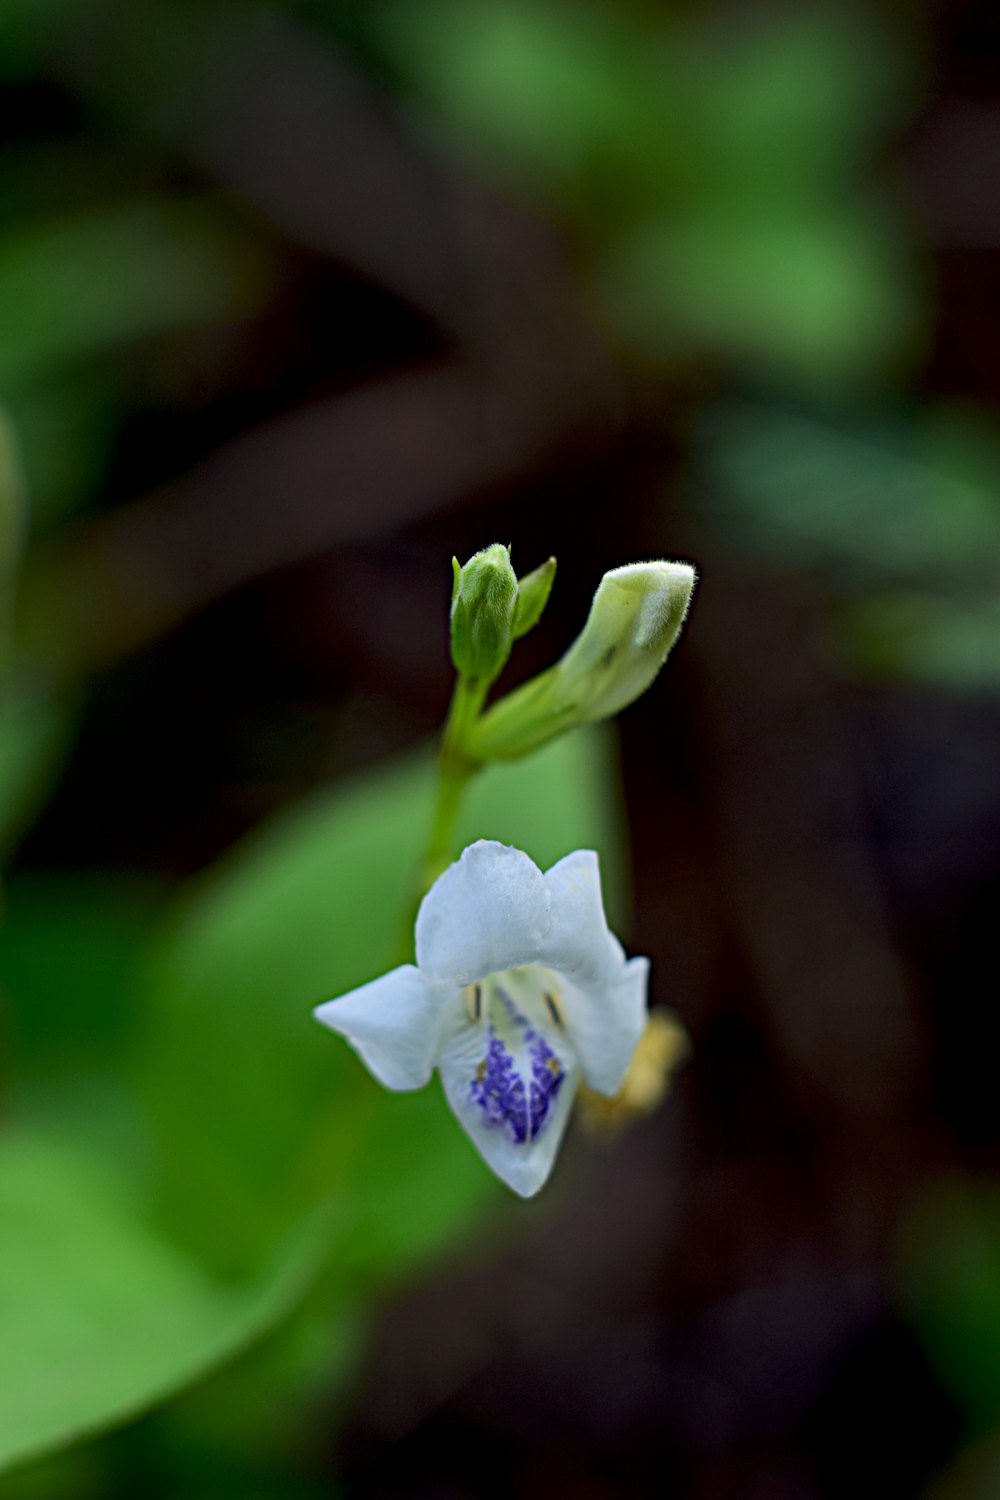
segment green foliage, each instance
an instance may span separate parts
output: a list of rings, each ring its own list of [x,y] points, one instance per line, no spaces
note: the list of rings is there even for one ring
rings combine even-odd
[[[136,946],[158,900],[135,894],[131,919],[111,893],[94,893],[82,908],[72,881],[18,883],[11,898],[9,943],[0,974],[14,995],[18,1057],[27,1079],[12,1097],[23,1121],[0,1138],[0,1328],[0,1465],[13,1463],[130,1417],[201,1376],[280,1320],[314,1284],[328,1339],[351,1342],[356,1302],[466,1230],[502,1193],[451,1117],[436,1085],[412,1095],[391,1095],[375,1086],[352,1052],[316,1027],[309,1007],[387,967],[398,941],[398,919],[430,819],[433,776],[430,757],[417,757],[340,788],[255,834],[187,894],[133,981]],[[545,866],[582,843],[605,851],[605,879],[612,893],[620,868],[603,741],[577,735],[525,763],[484,774],[472,788],[461,837],[496,836],[518,843]],[[73,1053],[78,1069],[118,1094],[97,1129],[86,1087],[46,1111],[63,1044]],[[46,965],[27,963],[43,925],[52,949]],[[135,1089],[121,1064],[132,1036]],[[306,1377],[315,1359],[293,1360],[295,1381]],[[337,1351],[326,1342],[321,1355],[327,1367]]]
[[[0,1465],[8,1466],[52,1445],[69,1442],[99,1425],[131,1416],[232,1352],[281,1313],[299,1296],[318,1252],[318,1235],[299,1242],[277,1270],[240,1291],[215,1286],[195,1262],[155,1234],[136,1211],[134,1191],[70,1145],[10,1130],[0,1141],[0,1221],[5,1229],[0,1278]]]
[[[37,811],[63,761],[71,742],[76,710],[71,703],[43,695],[36,696],[15,686],[0,702],[0,854],[7,853]]]
[[[899,110],[904,91],[899,48],[869,11],[835,5],[757,7],[726,28],[696,11],[685,17],[604,4],[549,0],[407,0],[379,9],[382,44],[420,100],[495,174],[574,225],[591,255],[592,272],[622,336],[644,356],[669,361],[709,352],[815,388],[841,390],[863,377],[880,377],[911,351],[918,291],[900,232],[885,206],[861,194],[864,160]]]
[[[868,600],[858,600],[840,612],[836,642],[851,660],[876,677],[920,680],[968,692],[1000,691],[1000,605],[995,601],[970,602],[915,591],[887,590]]]
[[[0,410],[0,586],[7,589],[19,563],[26,520],[26,507],[20,457],[12,426]]]
[[[925,1500],[994,1500],[1000,1490],[1000,1432],[994,1432],[963,1451],[950,1463],[943,1473],[937,1476],[923,1494]]]
[[[825,574],[832,586],[831,645],[852,668],[882,677],[898,676],[968,689],[995,690],[1000,683],[1000,622],[995,597],[1000,558],[1000,443],[977,429],[971,418],[942,411],[925,412],[918,423],[840,425],[758,403],[726,403],[711,408],[702,420],[697,461],[709,518],[727,542],[786,565]]]
[[[379,35],[405,79],[410,80],[450,124],[461,126],[462,140],[472,142],[494,170],[533,193],[542,192],[563,202],[572,201],[584,212],[589,196],[599,194],[612,168],[633,157],[640,106],[635,83],[635,49],[629,33],[590,7],[578,7],[575,12],[545,4],[530,5],[500,0],[471,7],[458,0],[419,0],[418,4],[396,3],[381,7]],[[654,95],[648,99],[648,124],[656,120]]]
[[[4,411],[0,409],[0,682],[6,679],[8,665],[15,587],[22,551],[26,526],[26,501],[20,451],[15,439],[14,429]]]
[[[130,1166],[142,1161],[146,1135],[123,1077],[132,1037],[137,971],[163,908],[164,892],[158,882],[97,875],[14,874],[8,881],[0,940],[0,979],[6,1014],[4,1026],[9,1075],[6,1081],[6,1107],[19,1122],[47,1132],[67,1130],[75,1144]]]
[[[971,425],[939,412],[922,413],[918,423],[859,423],[846,426],[775,406],[729,402],[711,406],[700,422],[698,465],[713,489],[706,507],[726,533],[793,564],[825,568],[846,581],[869,584],[882,577],[913,584],[932,575],[939,581],[974,583],[992,589],[1000,553],[1000,445],[978,436]]]
[[[1000,1191],[995,1184],[956,1179],[928,1188],[910,1215],[899,1256],[898,1281],[903,1304],[939,1376],[956,1399],[966,1417],[970,1434],[981,1435],[1000,1425]]]
[[[20,439],[24,468],[31,497],[32,536],[92,504],[107,476],[125,408],[120,385],[124,383],[122,370],[113,371],[86,361],[12,392],[6,402]]]
[[[83,0],[5,0],[0,9],[0,80],[18,82],[31,76],[51,51],[54,36],[58,35],[58,28],[80,11]]]
[[[0,389],[9,390],[81,357],[104,353],[134,339],[171,329],[246,315],[257,305],[267,277],[266,259],[203,203],[156,201],[96,210],[73,219],[13,230],[0,239]]]
[[[644,223],[617,247],[602,273],[602,286],[622,329],[633,346],[655,359],[703,351],[738,359],[767,377],[790,379],[804,386],[843,386],[886,369],[886,352],[906,350],[912,318],[913,286],[879,217],[863,207],[840,205],[836,211],[804,209],[763,212],[760,206],[721,202],[678,222],[668,218]]]

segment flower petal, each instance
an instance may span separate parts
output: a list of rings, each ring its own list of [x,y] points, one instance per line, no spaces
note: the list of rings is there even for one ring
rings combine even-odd
[[[422,902],[416,924],[417,965],[429,981],[447,981],[459,988],[487,975],[528,964],[536,958],[550,927],[549,898],[544,876],[526,854],[497,842],[481,840],[465,849],[460,859],[440,876]]]
[[[567,856],[549,869],[544,878],[550,901],[551,925],[540,954],[540,961],[560,973],[573,984],[602,986],[620,979],[624,965],[624,957],[620,944],[609,931],[603,908],[598,857],[594,851],[580,850]]]
[[[616,1094],[648,1019],[647,994],[649,959],[638,956],[627,963],[616,980],[607,985],[587,988],[567,985],[562,997],[567,1033],[576,1051],[586,1082],[599,1093],[610,1095]]]
[[[347,1038],[377,1080],[390,1089],[405,1090],[420,1088],[429,1081],[438,1044],[442,1009],[454,992],[450,987],[429,985],[414,965],[403,965],[345,995],[317,1006],[312,1012],[318,1021]]]
[[[540,1190],[550,1174],[567,1125],[579,1079],[575,1061],[563,1039],[558,1052],[548,1046],[551,1036],[542,1039],[534,1030],[529,1033],[539,1047],[532,1058],[530,1042],[516,1059],[487,1027],[454,1021],[450,1011],[438,1065],[449,1106],[492,1171],[521,1197],[531,1197]]]

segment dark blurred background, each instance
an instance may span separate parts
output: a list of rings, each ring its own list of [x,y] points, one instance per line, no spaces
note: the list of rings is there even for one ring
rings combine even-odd
[[[653,956],[656,999],[680,1013],[694,1046],[668,1106],[610,1146],[573,1139],[550,1194],[462,1234],[334,1327],[320,1306],[288,1335],[119,1430],[15,1468],[0,1484],[5,1497],[644,1496],[699,1500],[819,1500],[850,1495],[972,1500],[1000,1495],[1000,1113],[995,939],[1000,867],[1000,14],[989,3],[661,4],[653,0],[231,0],[5,0],[0,11],[0,396],[19,444],[30,505],[0,780],[6,801],[7,937],[0,972],[11,999],[8,1112],[64,1112],[125,1020],[128,968],[167,908],[260,821],[433,735],[451,692],[445,626],[451,559],[500,539],[522,572],[555,552],[560,568],[546,622],[518,648],[510,681],[542,668],[573,638],[603,569],[640,557],[689,557],[702,574],[692,619],[663,679],[617,726],[633,896],[629,948]]]

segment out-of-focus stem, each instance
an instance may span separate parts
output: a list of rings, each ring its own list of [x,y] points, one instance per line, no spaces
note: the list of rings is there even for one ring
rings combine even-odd
[[[434,810],[427,844],[416,873],[413,893],[408,904],[400,947],[400,963],[412,960],[412,936],[417,910],[423,897],[454,856],[455,829],[463,795],[470,780],[480,768],[480,763],[469,758],[462,749],[467,732],[482,710],[489,684],[460,674],[457,679],[443,732],[438,765],[438,778]]]

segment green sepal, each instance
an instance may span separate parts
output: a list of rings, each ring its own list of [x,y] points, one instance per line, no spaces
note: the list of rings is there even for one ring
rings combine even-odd
[[[529,632],[538,622],[548,602],[556,571],[556,557],[551,558],[518,581],[518,591],[513,623],[513,639],[517,640]]]

